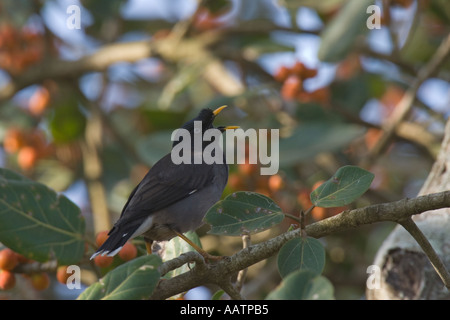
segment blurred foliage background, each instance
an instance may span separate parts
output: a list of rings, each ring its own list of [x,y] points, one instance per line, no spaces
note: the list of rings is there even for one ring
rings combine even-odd
[[[225,195],[237,190],[251,190],[271,196],[287,213],[295,215],[310,206],[309,193],[321,181],[326,180],[340,167],[347,164],[358,165],[376,174],[370,191],[353,206],[391,201],[416,195],[434,162],[450,111],[450,64],[441,59],[434,69],[430,62],[450,32],[450,2],[444,0],[322,1],[298,0],[227,0],[171,1],[117,0],[83,1],[61,0],[8,0],[0,2],[0,166],[15,170],[66,195],[82,208],[92,238],[100,231],[109,229],[117,218],[129,194],[153,163],[170,150],[170,133],[204,107],[230,106],[216,119],[219,124],[238,125],[242,128],[280,128],[280,171],[274,176],[261,176],[257,164],[230,165],[230,176]],[[327,250],[326,276],[333,283],[337,299],[358,299],[364,296],[367,266],[371,265],[376,251],[394,225],[380,224],[321,239]],[[274,261],[268,260],[251,267],[242,294],[251,298],[263,298],[280,280]],[[241,238],[208,236],[208,225],[198,230],[204,249],[228,256],[242,247]],[[25,296],[56,299],[70,295],[56,282],[50,289]],[[309,221],[321,220],[343,210],[315,208]],[[286,220],[280,228],[252,237],[254,243],[288,229],[294,221]],[[408,109],[406,115],[399,118],[395,116],[398,108]],[[388,130],[394,118],[395,132],[388,137]],[[375,11],[365,10],[375,4]]]

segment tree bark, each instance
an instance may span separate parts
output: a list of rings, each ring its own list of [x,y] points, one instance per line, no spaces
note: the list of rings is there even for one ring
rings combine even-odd
[[[374,264],[381,268],[381,280],[379,289],[366,289],[367,298],[375,300],[388,299],[450,299],[450,291],[444,285],[419,245],[403,227],[398,225],[383,243],[375,257]],[[450,266],[450,207],[425,212],[411,218],[427,238],[448,270]],[[448,120],[445,129],[445,134],[438,157],[432,168],[430,173],[419,194],[423,195],[450,190],[450,120]]]

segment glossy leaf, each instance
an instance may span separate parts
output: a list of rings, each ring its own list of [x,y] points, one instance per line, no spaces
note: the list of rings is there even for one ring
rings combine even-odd
[[[283,279],[280,285],[265,298],[269,300],[330,300],[334,299],[334,288],[328,279],[322,276],[318,276],[312,270],[298,270],[293,272]]]
[[[205,222],[211,225],[211,229],[208,233],[222,235],[239,236],[245,234],[252,234],[260,232],[270,228],[279,223],[283,220],[284,216],[280,207],[271,199],[261,194],[253,192],[237,192],[231,194],[211,207],[204,218]]]
[[[279,251],[277,262],[280,275],[284,278],[293,271],[300,270],[311,270],[317,275],[322,273],[325,263],[325,250],[321,243],[316,239],[308,237],[309,238],[295,238],[287,242]]]
[[[312,192],[310,196],[312,202],[315,206],[324,207],[337,207],[346,205],[352,202],[358,198],[368,190],[374,178],[374,174],[356,166],[344,166],[337,170],[335,175]]]
[[[174,237],[169,241],[165,243],[164,253],[163,260],[166,261],[170,260],[179,256],[183,253],[191,251],[195,251],[195,249],[185,241],[178,237]],[[188,264],[184,264],[184,265],[178,268],[167,273],[164,277],[169,278],[176,276],[185,272],[189,271],[189,267]],[[190,231],[184,234],[187,237],[197,245],[201,248],[201,243],[199,238],[195,231]]]
[[[158,255],[145,255],[132,260],[119,266],[109,272],[101,279],[87,288],[78,298],[80,300],[130,300],[142,299],[150,296],[157,284],[160,278],[160,274],[158,268],[162,262]]]
[[[17,252],[31,259],[42,262],[55,258],[59,264],[71,264],[78,263],[83,256],[85,243],[83,237],[85,229],[85,221],[78,207],[63,195],[59,195],[41,183],[35,182],[21,175],[9,170],[0,168],[0,242]]]

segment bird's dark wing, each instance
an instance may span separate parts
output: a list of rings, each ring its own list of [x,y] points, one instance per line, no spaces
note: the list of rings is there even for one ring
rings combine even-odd
[[[118,222],[122,224],[130,220],[137,220],[148,217],[152,213],[167,207],[183,199],[193,193],[199,191],[212,183],[214,176],[212,173],[213,167],[212,165],[181,164],[177,165],[171,161],[171,155],[168,154],[157,162],[133,191],[124,207],[120,218]]]

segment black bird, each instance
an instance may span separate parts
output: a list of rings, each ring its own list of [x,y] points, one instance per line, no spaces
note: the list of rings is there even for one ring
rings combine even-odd
[[[182,234],[188,231],[196,229],[202,224],[202,220],[208,209],[220,199],[228,179],[228,167],[226,163],[200,164],[174,164],[170,152],[154,164],[142,180],[131,193],[123,209],[120,217],[108,234],[108,238],[91,257],[91,259],[98,255],[115,256],[127,241],[142,234],[146,243],[148,253],[151,253],[151,245],[153,241],[163,241],[178,236],[185,240],[206,258],[214,258],[196,245]],[[223,106],[215,110],[207,109],[202,109],[197,117],[185,123],[182,128],[188,130],[192,142],[194,139],[194,121],[201,121],[203,131],[214,128],[213,124],[214,118],[227,106]],[[216,128],[223,132],[228,129],[234,129],[239,127],[233,126]],[[203,142],[202,149],[212,142]],[[173,147],[179,142],[174,141]]]

